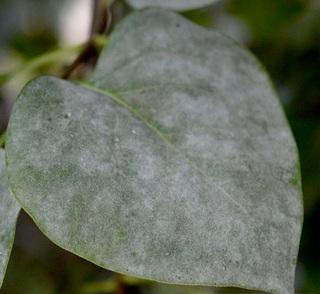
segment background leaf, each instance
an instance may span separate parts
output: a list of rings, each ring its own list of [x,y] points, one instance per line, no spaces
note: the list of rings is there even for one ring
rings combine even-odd
[[[19,206],[10,194],[8,187],[7,177],[5,169],[5,161],[4,163],[5,156],[4,151],[0,148],[0,287],[1,287],[10,255],[11,249],[13,243],[15,230],[15,226],[19,210]]]
[[[156,7],[165,8],[182,11],[185,10],[189,10],[204,7],[219,1],[220,0],[127,0],[128,3],[133,7],[138,9],[148,7]]]
[[[113,34],[107,49],[103,53],[90,84],[76,85],[54,78],[42,77],[28,84],[17,101],[10,121],[7,142],[8,166],[12,190],[41,229],[49,238],[62,247],[108,269],[155,280],[178,284],[234,286],[280,293],[292,293],[295,266],[301,227],[302,209],[299,166],[295,144],[278,101],[261,66],[247,51],[219,33],[208,31],[189,22],[174,13],[155,9],[133,13]]]

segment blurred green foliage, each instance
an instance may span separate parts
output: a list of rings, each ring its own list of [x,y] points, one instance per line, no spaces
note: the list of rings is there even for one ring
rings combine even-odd
[[[254,1],[233,0],[232,2],[230,12],[243,18],[253,32],[254,41],[264,43],[271,42],[280,34],[282,29],[303,14],[306,7],[305,5],[306,1],[296,0],[289,0],[291,1],[284,0]]]
[[[35,57],[47,51],[56,46],[57,41],[54,35],[49,33],[45,31],[36,32],[30,35],[20,34],[16,35],[14,39],[12,40],[11,45],[12,49],[16,51],[19,54],[23,56],[28,59]]]
[[[297,271],[297,292],[302,293],[320,293],[320,16],[320,0],[221,0],[220,2],[207,8],[194,11],[185,12],[184,16],[203,26],[217,28],[250,48],[268,70],[284,107],[297,142],[300,154],[305,207],[305,219]],[[19,220],[15,245],[3,288],[0,292],[5,294],[70,293],[84,293],[84,289],[101,281],[118,281],[117,276],[93,265],[58,248],[42,236],[26,215],[22,214]],[[0,77],[15,69],[18,65],[44,52],[55,48],[59,43],[59,35],[57,31],[59,16],[67,1],[13,0],[1,0],[0,5]],[[125,286],[127,293],[166,293],[170,294],[189,293],[245,293],[238,289],[189,288],[168,286],[136,281]],[[0,88],[0,98],[13,99],[21,84],[13,84]],[[56,74],[56,65],[40,69],[41,73]],[[4,107],[4,103],[0,103],[0,124],[4,125]],[[117,7],[117,19],[122,8]],[[25,79],[31,78],[35,73],[30,73]],[[91,293],[109,293],[101,290]]]

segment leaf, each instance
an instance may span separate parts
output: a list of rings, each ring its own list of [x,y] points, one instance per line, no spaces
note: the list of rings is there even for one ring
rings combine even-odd
[[[1,287],[7,266],[11,251],[12,245],[14,240],[15,228],[17,218],[19,211],[19,207],[17,203],[14,199],[10,194],[8,187],[7,177],[5,169],[5,156],[4,151],[0,148],[0,287]]]
[[[30,82],[24,89],[15,104],[7,135],[7,159],[10,183],[13,192],[44,233],[58,245],[105,268],[118,272],[173,284],[229,286],[263,290],[276,293],[293,293],[294,273],[301,229],[302,208],[299,166],[296,146],[280,105],[265,73],[252,55],[224,35],[198,27],[174,13],[155,9],[132,13],[113,33],[107,48],[103,52],[91,81],[78,85],[51,77],[41,77]]]
[[[128,3],[134,8],[139,9],[149,7],[155,7],[164,8],[181,11],[195,9],[204,7],[219,1],[220,0],[127,0]]]

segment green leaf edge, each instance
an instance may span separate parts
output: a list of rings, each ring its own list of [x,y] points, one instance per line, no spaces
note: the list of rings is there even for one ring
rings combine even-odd
[[[14,224],[14,229],[11,234],[9,241],[10,244],[8,248],[8,257],[5,264],[3,268],[3,272],[4,274],[3,279],[0,279],[0,291],[3,284],[6,274],[8,266],[12,252],[13,246],[15,240],[16,232],[16,227],[18,219],[21,209],[22,205],[18,202],[17,198],[11,190],[9,187],[9,193],[14,199],[17,203],[20,208],[18,210]],[[5,167],[7,167],[6,158],[6,154],[5,149],[0,147],[0,153],[4,153],[4,161]],[[7,176],[8,185],[10,186],[9,181],[9,177],[7,172],[5,169],[5,172]]]
[[[4,276],[2,280],[0,280],[0,291],[3,285],[4,279],[5,281],[6,274],[8,267],[9,262],[11,257],[13,246],[15,240],[16,232],[16,227],[21,208],[22,208],[20,204],[21,203],[18,203],[20,207],[19,211],[18,211],[16,219],[14,224],[15,228],[12,233],[11,236],[10,241],[9,239],[10,244],[8,250],[8,257],[6,262],[3,268]],[[13,195],[12,190],[10,194]],[[15,195],[14,198],[16,199]]]

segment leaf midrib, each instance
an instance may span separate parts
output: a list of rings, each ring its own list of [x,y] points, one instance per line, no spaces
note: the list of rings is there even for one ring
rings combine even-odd
[[[183,156],[184,159],[187,160],[191,167],[200,173],[201,175],[210,180],[210,184],[215,186],[224,193],[226,197],[230,199],[234,204],[236,204],[241,211],[251,218],[251,216],[247,209],[238,202],[218,184],[211,182],[212,178],[208,175],[196,165],[194,163],[189,157],[172,143],[163,133],[138,111],[131,106],[117,93],[102,89],[98,88],[90,83],[85,82],[81,82],[80,85],[85,88],[108,97],[131,113],[150,129],[155,133],[167,144],[173,149]]]
[[[177,152],[189,163],[192,168],[201,174],[209,185],[213,185],[223,193],[227,199],[237,206],[239,210],[247,216],[249,221],[254,228],[258,229],[258,230],[265,241],[268,245],[268,239],[264,232],[260,228],[256,226],[256,222],[252,219],[252,215],[248,212],[246,208],[229,194],[225,189],[215,182],[212,182],[212,178],[208,175],[202,170],[182,151],[173,144],[163,133],[146,118],[142,114],[127,103],[118,93],[106,90],[99,88],[92,84],[87,82],[81,82],[77,84],[84,88],[95,92],[103,95],[110,98],[119,105],[131,113],[150,129],[152,131],[158,135],[166,144],[176,152]],[[271,252],[274,250],[271,246],[267,245]]]

